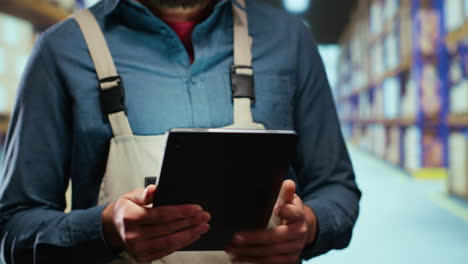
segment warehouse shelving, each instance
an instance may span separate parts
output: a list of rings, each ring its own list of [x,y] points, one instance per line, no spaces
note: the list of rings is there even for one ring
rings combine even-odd
[[[415,177],[433,178],[449,176],[448,189],[461,197],[468,193],[468,187],[463,191],[454,187],[465,178],[468,183],[468,153],[463,146],[468,146],[468,98],[465,99],[468,87],[468,13],[464,24],[459,21],[449,27],[453,30],[447,33],[445,21],[445,6],[455,2],[440,0],[414,1],[395,0],[361,0],[342,39],[343,54],[340,58],[339,85],[336,99],[344,134],[350,141],[395,165],[406,170]],[[399,4],[398,11],[394,12],[395,4]],[[468,9],[459,6],[457,11]],[[459,166],[465,163],[467,167]],[[388,13],[388,6],[392,7]],[[396,60],[391,56],[398,56]]]
[[[70,12],[63,9],[48,2],[41,0],[2,0],[0,7],[0,11],[10,14],[29,21],[33,23],[38,30],[42,30],[58,22],[67,18],[70,14]]]
[[[65,19],[72,13],[48,1],[42,0],[1,0],[0,7],[0,12],[22,19],[31,23],[33,28],[38,31],[43,31],[48,27]],[[24,39],[20,39],[18,46],[11,46],[18,52],[28,53],[31,47],[34,37],[32,37],[31,42]],[[10,113],[0,113],[0,135],[4,135],[7,131],[10,118]],[[8,100],[12,100],[14,97],[13,92],[16,93],[16,83],[12,80],[13,76],[8,78],[2,78],[8,80]],[[10,61],[8,63],[15,63],[19,63],[15,61]],[[12,75],[16,72],[9,72],[8,74]],[[25,34],[23,31],[21,34]],[[34,34],[32,32],[28,34]],[[5,48],[5,45],[1,48]]]
[[[367,92],[373,87],[380,84],[386,79],[397,75],[405,71],[411,70],[410,69],[412,65],[412,58],[408,56],[408,57],[402,59],[402,63],[396,67],[387,71],[381,76],[377,78],[373,81],[367,84],[363,87],[356,90],[347,95],[340,96],[338,99],[339,101],[343,101],[347,100],[351,97]]]

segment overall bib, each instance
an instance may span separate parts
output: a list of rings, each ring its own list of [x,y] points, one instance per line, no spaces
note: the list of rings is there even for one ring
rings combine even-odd
[[[115,201],[124,194],[138,188],[144,187],[147,177],[159,177],[158,173],[162,164],[164,148],[166,139],[166,135],[148,136],[142,136],[134,135],[126,115],[123,94],[123,88],[113,60],[102,32],[94,16],[88,9],[79,12],[74,16],[83,34],[98,77],[101,91],[101,100],[103,111],[108,117],[114,136],[111,140],[107,165],[100,190],[98,204],[101,205]],[[247,16],[245,12],[245,0],[233,1],[234,29],[234,64],[231,69],[234,115],[234,124],[226,128],[253,129],[265,129],[263,125],[253,122],[251,110],[251,103],[254,99],[254,92],[251,47],[252,49],[252,39],[249,34]],[[185,263],[199,264],[220,263],[231,263],[228,253],[221,251],[201,252],[177,252],[152,263],[178,264]],[[136,263],[131,257],[124,253],[122,258],[111,263]],[[276,221],[270,220],[270,226]]]

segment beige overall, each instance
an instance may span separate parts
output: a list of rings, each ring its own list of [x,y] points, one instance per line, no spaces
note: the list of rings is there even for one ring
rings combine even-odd
[[[166,139],[165,135],[149,136],[142,136],[134,135],[124,110],[107,115],[114,135],[111,141],[106,170],[99,193],[99,204],[105,204],[114,201],[124,194],[138,188],[142,188],[146,177],[150,176],[158,178]],[[73,18],[78,22],[86,42],[99,79],[104,80],[118,75],[115,65],[102,32],[94,16],[89,10],[85,9],[76,14]],[[238,0],[239,8],[233,0],[234,28],[234,65],[248,66],[237,69],[237,74],[252,76],[253,72],[251,68],[252,62],[251,50],[252,46],[252,39],[248,32],[248,23],[245,11],[245,0]],[[231,263],[228,255],[220,250],[211,252],[177,252],[153,263],[179,264],[184,263],[200,264],[219,263]],[[264,129],[264,125],[253,122],[251,110],[251,98],[234,98],[234,124],[227,128],[258,129]],[[112,263],[137,263],[126,254],[122,254],[123,258]],[[101,82],[100,87],[103,90],[114,87],[118,83],[112,82]]]

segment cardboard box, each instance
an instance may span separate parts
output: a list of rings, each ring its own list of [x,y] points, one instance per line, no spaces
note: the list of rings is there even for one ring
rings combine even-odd
[[[8,96],[8,92],[6,84],[0,79],[0,113],[4,113],[9,112]]]
[[[404,117],[416,117],[418,109],[417,110],[418,102],[418,98],[416,82],[410,75],[406,83],[406,91],[402,98],[401,109],[401,116]]]
[[[21,51],[29,51],[31,48],[31,39],[33,38],[34,32],[33,26],[30,22],[8,15],[0,13],[0,45],[6,45],[10,49]]]
[[[74,10],[76,6],[76,1],[74,0],[47,0],[50,2],[54,4],[63,9],[68,10]]]
[[[449,190],[453,193],[463,197],[468,198],[468,137],[461,133],[452,133],[449,138]]]
[[[389,78],[384,81],[383,86],[384,109],[384,117],[387,119],[394,119],[400,116],[401,94],[400,82],[398,78]]]
[[[461,27],[464,23],[464,10],[463,5],[464,0],[451,0],[447,1],[444,1],[444,9],[445,25],[445,29],[447,32],[451,32]]]
[[[397,0],[387,0],[385,1],[384,10],[384,17],[386,21],[390,20],[396,16],[398,11],[399,3],[401,1]]]
[[[400,55],[398,42],[398,35],[397,33],[394,29],[385,39],[385,57],[386,71],[394,69],[399,65],[400,61]]]
[[[384,19],[382,19],[384,16],[384,12],[382,3],[379,1],[374,1],[371,6],[370,11],[370,29],[371,35],[377,35],[381,33],[383,29],[383,27]]]
[[[404,137],[404,167],[410,171],[414,171],[420,169],[422,163],[421,159],[422,155],[421,150],[422,137],[420,129],[414,126],[406,129]]]
[[[398,165],[400,162],[400,128],[398,127],[393,127],[389,129],[388,134],[389,132],[388,139],[388,147],[386,155],[386,159],[390,162],[395,165]]]
[[[380,87],[376,87],[374,91],[373,110],[373,116],[378,119],[383,118],[384,116],[383,111],[383,107],[384,101],[383,96],[382,87],[378,86]]]
[[[468,113],[468,80],[465,79],[450,89],[450,113],[455,114],[463,114]]]
[[[401,57],[404,58],[410,57],[412,54],[412,24],[411,11],[409,7],[406,7],[401,9],[400,24],[400,49]]]
[[[7,72],[7,56],[5,48],[4,49],[1,45],[0,48],[0,76],[2,76],[6,74]]]

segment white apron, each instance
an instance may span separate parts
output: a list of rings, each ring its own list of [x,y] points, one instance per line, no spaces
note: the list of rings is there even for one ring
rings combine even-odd
[[[110,149],[105,173],[100,190],[98,204],[102,205],[116,200],[124,194],[138,188],[144,187],[146,177],[158,177],[163,157],[163,153],[166,139],[166,135],[148,136],[142,136],[134,135],[131,128],[124,110],[123,96],[119,101],[112,100],[111,106],[104,109],[110,122],[114,136],[111,140]],[[253,122],[251,110],[251,100],[253,93],[253,86],[247,89],[251,96],[246,96],[245,91],[242,86],[246,78],[253,81],[252,58],[251,54],[252,40],[248,32],[248,23],[245,11],[245,0],[237,0],[242,9],[233,0],[234,28],[234,64],[233,69],[234,75],[240,76],[238,92],[233,94],[234,124],[226,128],[259,129],[265,129],[263,125]],[[74,18],[80,26],[86,42],[100,82],[101,96],[105,93],[113,93],[115,98],[115,93],[119,93],[119,89],[124,89],[121,85],[119,76],[102,32],[94,16],[89,10],[85,9],[75,14]],[[178,264],[189,263],[194,264],[231,263],[228,254],[222,251],[200,252],[178,252],[151,263]],[[136,263],[131,257],[124,253],[122,258],[111,263]],[[270,220],[270,227],[276,221]]]

